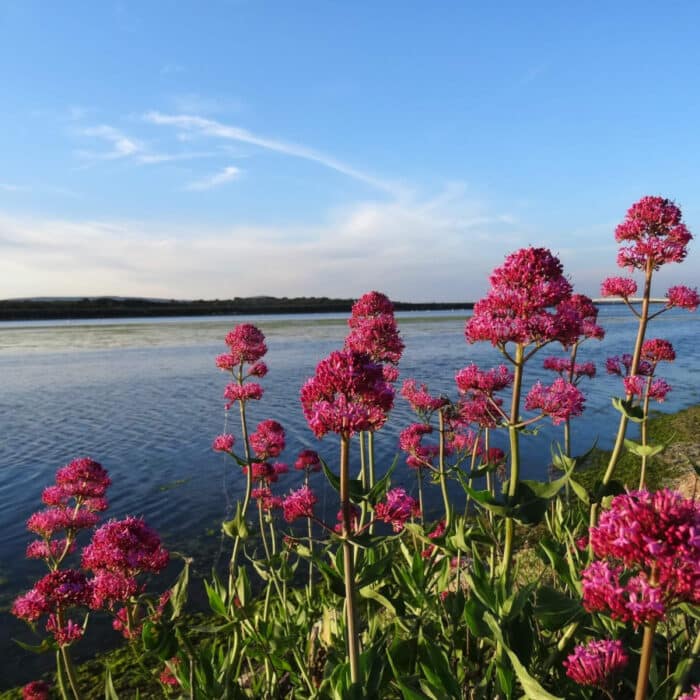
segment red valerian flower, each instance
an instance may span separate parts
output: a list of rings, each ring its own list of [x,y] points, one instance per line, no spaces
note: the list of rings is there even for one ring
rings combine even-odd
[[[638,625],[664,618],[667,610],[674,605],[685,602],[693,604],[700,602],[700,504],[673,491],[664,489],[653,493],[643,490],[631,492],[614,497],[609,510],[601,515],[598,525],[590,529],[590,542],[593,553],[597,558],[583,572],[583,603],[587,610],[608,612],[612,617]]]
[[[637,291],[637,284],[632,278],[613,277],[609,277],[602,282],[601,287],[601,295],[604,297],[619,297],[626,299],[635,295]]]
[[[552,341],[561,341],[565,346],[574,342],[583,331],[582,318],[568,306],[558,307],[561,303],[571,299],[572,286],[564,276],[560,261],[548,249],[531,247],[519,250],[507,257],[503,265],[495,269],[490,277],[491,287],[486,297],[475,303],[472,317],[467,321],[465,332],[467,342],[489,341],[495,346],[503,347],[510,342],[526,345],[533,344],[542,345]]]
[[[566,670],[566,674],[578,684],[592,686],[604,689],[612,687],[617,677],[629,662],[629,658],[620,641],[606,640],[595,640],[584,644],[577,645],[574,650],[563,663]]]
[[[284,519],[289,523],[293,523],[296,519],[304,517],[309,518],[313,517],[313,507],[317,501],[317,497],[310,488],[306,486],[302,486],[299,490],[293,491],[283,500],[282,504]]]
[[[169,560],[169,553],[163,548],[159,535],[145,523],[143,519],[130,516],[122,520],[111,520],[96,531],[90,544],[84,548],[82,555],[82,564],[84,568],[97,572],[104,570],[132,576],[145,572],[158,573],[166,566]]]
[[[254,400],[260,400],[264,392],[263,388],[257,383],[240,384],[230,383],[225,387],[224,396],[230,402],[225,406],[228,410],[237,401],[244,402]]]
[[[663,263],[680,262],[687,256],[687,245],[693,237],[681,221],[682,215],[679,207],[670,200],[657,196],[645,196],[633,205],[628,211],[624,221],[615,229],[615,238],[618,243],[630,244],[621,248],[618,254],[618,266],[636,269],[645,269],[648,262],[657,271]]]
[[[684,693],[683,695],[679,696],[678,700],[700,700],[700,684],[696,684],[691,687],[691,691],[688,693]]]
[[[376,519],[391,524],[394,532],[401,532],[409,519],[420,515],[420,508],[418,502],[406,493],[403,488],[395,488],[386,493],[385,502],[380,502],[375,506],[374,513]]]
[[[213,450],[217,451],[226,452],[231,452],[232,449],[235,442],[234,436],[230,434],[221,434],[215,438],[212,446]]]
[[[414,411],[422,415],[427,415],[449,404],[449,400],[446,397],[430,395],[426,384],[418,385],[415,380],[409,379],[404,382],[400,391],[401,396],[407,400]]]
[[[673,362],[676,358],[675,350],[669,341],[662,339],[649,339],[642,344],[641,357],[654,365],[662,361]]]
[[[51,686],[45,681],[37,680],[39,681],[33,681],[26,685],[22,689],[22,700],[49,700],[50,696],[50,690]]]
[[[285,431],[281,424],[277,421],[268,419],[259,423],[255,432],[250,435],[250,442],[257,457],[261,460],[278,457],[285,448]]]
[[[319,472],[321,469],[320,457],[316,451],[309,449],[305,449],[300,452],[295,463],[295,469],[300,470],[304,470],[308,472]]]
[[[367,355],[348,351],[335,351],[317,365],[316,372],[302,387],[300,395],[302,407],[306,420],[317,437],[322,437],[328,432],[334,432],[348,437],[363,430],[375,431],[382,427],[393,404],[394,390],[384,379],[381,366],[371,361]]]
[[[680,285],[670,287],[667,293],[667,308],[676,307],[686,309],[690,311],[695,311],[700,303],[700,296],[697,289],[692,289],[686,286]]]
[[[227,334],[224,342],[230,347],[230,354],[234,360],[235,364],[250,363],[255,363],[265,355],[267,351],[264,334],[255,326],[251,324],[240,324]]]
[[[554,425],[558,425],[572,416],[582,415],[585,401],[583,394],[575,385],[566,381],[562,378],[557,378],[551,386],[545,386],[538,382],[534,385],[526,397],[525,406],[527,410],[540,410],[542,414],[550,416]]]
[[[393,314],[394,310],[393,304],[385,294],[375,291],[370,291],[362,296],[353,304],[351,314],[353,318],[384,315],[385,314]]]

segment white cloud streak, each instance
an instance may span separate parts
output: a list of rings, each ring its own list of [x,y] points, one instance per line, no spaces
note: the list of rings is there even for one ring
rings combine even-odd
[[[240,169],[234,166],[226,166],[223,170],[208,177],[193,182],[187,185],[185,189],[193,191],[203,191],[212,189],[220,186],[238,177],[241,173]]]
[[[397,197],[405,196],[406,190],[396,183],[381,179],[352,167],[333,157],[302,145],[260,136],[245,129],[198,116],[181,114],[176,115],[164,114],[154,110],[144,115],[144,119],[151,124],[174,127],[184,131],[196,132],[205,136],[252,145],[263,149],[313,162]]]

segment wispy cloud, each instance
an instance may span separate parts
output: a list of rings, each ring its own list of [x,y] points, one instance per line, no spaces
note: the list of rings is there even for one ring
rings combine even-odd
[[[110,160],[130,157],[144,150],[144,146],[139,142],[127,136],[117,129],[108,125],[98,125],[100,126],[86,128],[81,131],[83,135],[100,139],[107,142],[111,146],[111,150],[102,152],[81,152],[81,154],[98,159]]]
[[[238,177],[241,173],[240,169],[234,166],[227,166],[221,171],[206,178],[194,181],[186,186],[186,190],[199,191],[209,190],[222,185]]]
[[[175,115],[152,111],[144,115],[144,119],[151,124],[175,127],[182,130],[195,132],[210,137],[252,145],[274,152],[311,161],[395,196],[404,196],[407,190],[396,183],[381,179],[351,166],[331,156],[302,145],[261,136],[239,127],[226,124],[199,116],[180,114]]]
[[[145,142],[132,138],[113,126],[103,124],[95,127],[84,128],[80,132],[83,136],[96,138],[106,142],[112,147],[106,151],[79,150],[77,155],[86,160],[113,160],[128,159],[144,165],[151,165],[169,162],[190,160],[217,156],[218,153],[210,151],[188,151],[172,153],[154,152]]]

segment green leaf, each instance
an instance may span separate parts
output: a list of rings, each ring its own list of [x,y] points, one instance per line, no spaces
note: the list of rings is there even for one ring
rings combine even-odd
[[[13,641],[17,644],[23,649],[37,654],[46,652],[52,650],[58,649],[58,646],[52,642],[47,638],[43,640],[39,645],[31,645],[21,641],[13,638]]]
[[[333,488],[336,492],[340,492],[340,478],[333,473],[323,459],[319,457],[321,464],[322,468],[326,477]]]
[[[226,606],[220,594],[215,585],[210,585],[206,579],[203,580],[210,608],[216,614],[225,617],[227,613]]]
[[[111,670],[108,666],[105,673],[105,700],[119,700],[119,697],[115,689],[112,678]]]
[[[495,639],[501,646],[508,656],[518,679],[527,697],[533,700],[564,700],[563,698],[553,695],[544,689],[537,680],[530,675],[517,656],[506,644],[499,625],[495,618],[488,611],[484,616],[485,621],[489,627]]]
[[[633,405],[633,401],[626,401],[620,398],[615,397],[611,399],[614,407],[631,421],[641,423],[645,418],[643,410],[640,405]]]
[[[664,450],[666,446],[665,444],[657,445],[643,445],[629,439],[625,439],[624,444],[630,452],[639,456],[648,458],[660,453]]]
[[[374,600],[385,608],[391,614],[396,617],[397,613],[396,609],[392,603],[384,596],[375,589],[370,586],[363,586],[359,591],[360,596],[364,598]]]
[[[488,490],[480,490],[478,491],[468,486],[464,486],[467,493],[477,504],[495,514],[505,516],[510,515],[510,508],[505,504],[495,499]]]
[[[242,512],[242,504],[238,501],[236,509],[236,514],[232,520],[222,522],[222,530],[225,535],[233,539],[237,537],[243,540],[247,539],[249,535],[249,530]]]
[[[584,612],[580,600],[575,600],[558,590],[544,585],[537,592],[537,601],[534,607],[534,615],[544,628],[550,630],[556,630],[583,616]]]
[[[461,695],[460,687],[453,675],[446,653],[436,645],[427,643],[423,645],[423,652],[427,653],[430,663],[430,669],[434,672],[435,678],[427,675],[426,676],[430,682],[446,692],[449,697],[459,699]],[[426,666],[422,663],[421,665],[425,672]]]
[[[187,600],[188,592],[190,564],[192,563],[192,559],[187,557],[183,557],[184,565],[183,569],[179,575],[177,580],[170,590],[170,604],[172,608],[172,612],[170,618],[171,621],[177,618],[180,614]]]
[[[369,491],[366,496],[366,500],[373,506],[385,496],[390,482],[390,479],[395,469],[398,462],[398,455],[397,455],[385,475],[378,481],[375,484]]]

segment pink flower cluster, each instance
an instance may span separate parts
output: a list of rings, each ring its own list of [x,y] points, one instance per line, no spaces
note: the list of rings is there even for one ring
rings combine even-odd
[[[617,260],[619,266],[635,269],[645,269],[648,263],[656,271],[661,265],[671,262],[681,262],[687,255],[687,245],[693,237],[681,220],[682,216],[680,209],[670,200],[656,196],[644,196],[628,210],[625,220],[615,229],[615,238],[618,243],[630,244],[620,248]]]
[[[230,350],[229,355],[233,360],[236,365],[247,363],[251,364],[255,363],[263,357],[267,351],[264,334],[255,326],[251,324],[240,324],[227,334],[225,338],[225,343],[229,346]]]
[[[446,397],[438,396],[434,396],[429,393],[427,385],[424,384],[418,385],[415,380],[409,379],[404,382],[400,391],[401,396],[408,401],[414,411],[420,415],[427,417],[432,413],[448,405],[449,401]]]
[[[638,625],[664,618],[668,609],[681,602],[700,603],[700,504],[676,492],[665,489],[654,493],[643,490],[620,495],[613,499],[610,509],[602,514],[598,526],[590,529],[590,543],[597,560],[592,562],[582,573],[584,606],[590,611],[609,611],[612,617]]]
[[[605,337],[605,332],[603,328],[597,324],[599,310],[590,297],[582,294],[573,294],[570,298],[560,303],[559,308],[560,312],[564,312],[568,306],[580,319],[582,326],[582,334],[584,338],[601,340]]]
[[[614,374],[623,377],[627,376],[630,371],[632,363],[632,355],[626,353],[620,356],[614,356],[606,359],[606,370],[608,374]],[[640,360],[639,365],[637,370],[637,374],[643,376],[651,376],[653,369],[652,364],[645,360]]]
[[[650,399],[660,402],[664,401],[667,395],[671,391],[671,387],[664,379],[654,379],[650,384],[648,378],[641,375],[634,375],[622,378],[626,395],[643,399],[648,386],[648,395]]]
[[[78,458],[56,471],[56,484],[43,489],[42,500],[49,508],[33,514],[27,521],[27,528],[42,538],[29,544],[26,556],[33,558],[41,558],[57,564],[74,549],[74,541],[77,531],[93,527],[99,520],[97,513],[107,508],[106,491],[111,483],[106,471],[100,464],[89,458]],[[58,532],[66,532],[66,538],[53,539]]]
[[[234,436],[230,434],[221,434],[215,438],[212,446],[213,450],[217,451],[226,452],[231,452],[235,442]]]
[[[507,257],[503,265],[495,269],[490,278],[491,287],[486,297],[476,303],[472,317],[467,322],[465,332],[467,342],[489,341],[495,346],[503,347],[510,342],[526,345],[532,344],[541,345],[557,340],[566,346],[572,345],[583,332],[583,321],[580,314],[570,302],[572,291],[571,285],[564,276],[560,262],[548,249],[529,247],[517,251]]]
[[[307,449],[300,452],[294,465],[296,470],[303,470],[307,472],[319,472],[321,469],[320,457],[316,451],[309,449]]]
[[[382,427],[393,404],[394,390],[384,379],[381,365],[374,363],[367,355],[350,351],[335,351],[317,365],[315,375],[306,382],[300,392],[301,403],[306,420],[317,437],[321,438],[328,432],[334,432],[348,437],[362,430],[375,431]]]
[[[263,388],[255,382],[245,383],[246,378],[254,377],[261,378],[265,376],[268,370],[266,364],[258,360],[267,352],[264,335],[258,328],[251,324],[240,324],[227,334],[225,341],[229,348],[229,353],[217,356],[216,364],[220,369],[231,372],[236,381],[227,385],[224,392],[224,398],[228,400],[226,406],[228,410],[236,401],[243,402],[262,399]],[[244,374],[243,368],[246,363],[251,365],[248,372]]]
[[[420,516],[420,510],[418,502],[406,493],[403,488],[395,488],[387,492],[385,501],[379,503],[375,506],[374,513],[376,519],[391,524],[394,532],[401,532],[409,518]]]
[[[629,658],[620,641],[606,640],[593,640],[584,645],[577,645],[574,650],[563,663],[566,670],[566,674],[578,684],[597,687],[603,689],[611,688],[620,672],[628,665]]]
[[[679,696],[678,700],[700,700],[700,684],[692,685],[690,692],[684,694]]]
[[[633,279],[620,277],[609,277],[602,282],[601,287],[601,295],[604,297],[619,297],[626,299],[635,295],[637,291],[637,284]]]
[[[345,341],[345,349],[351,351],[365,353],[375,362],[383,363],[398,364],[404,349],[404,344],[400,337],[393,313],[393,305],[385,295],[379,292],[373,291],[365,294],[353,305],[351,316],[348,322],[351,330]]]
[[[662,339],[649,339],[643,343],[641,351],[641,357],[653,365],[655,365],[659,362],[664,361],[670,362],[675,361],[676,357],[675,351],[672,345],[669,341]]]
[[[476,424],[484,428],[495,428],[501,420],[502,416],[500,409],[503,402],[500,397],[496,397],[495,393],[509,387],[513,381],[513,375],[504,364],[489,370],[481,370],[477,365],[471,364],[458,372],[454,377],[459,391],[462,396],[457,408],[461,421]]]
[[[317,497],[308,486],[304,486],[292,492],[282,501],[282,507],[285,521],[291,523],[300,517],[309,518],[313,517],[313,508],[317,501]]]
[[[266,420],[259,423],[255,432],[250,435],[250,443],[258,459],[265,460],[278,457],[285,448],[285,433],[284,429],[280,423],[274,420]]]
[[[596,374],[596,368],[594,362],[577,363],[568,358],[547,357],[543,362],[544,368],[558,373],[563,378],[571,378],[572,383],[577,385],[583,377],[594,378]]]
[[[697,290],[685,286],[679,285],[670,288],[667,292],[667,308],[676,307],[686,309],[690,311],[695,311],[700,304],[700,296]]]
[[[424,446],[423,441],[424,436],[432,434],[433,428],[429,425],[422,423],[413,423],[406,428],[400,433],[399,440],[399,446],[402,451],[407,453],[406,463],[409,467],[421,469],[422,468],[432,468],[434,459],[438,456],[439,447],[433,444]]]
[[[22,700],[49,700],[50,696],[50,685],[44,681],[33,681],[26,685],[22,689]]]
[[[532,387],[525,400],[525,406],[527,410],[538,410],[544,415],[550,416],[554,425],[561,424],[573,416],[581,415],[583,411],[585,400],[584,396],[576,386],[560,377],[555,380],[551,386],[545,386],[538,382]]]

